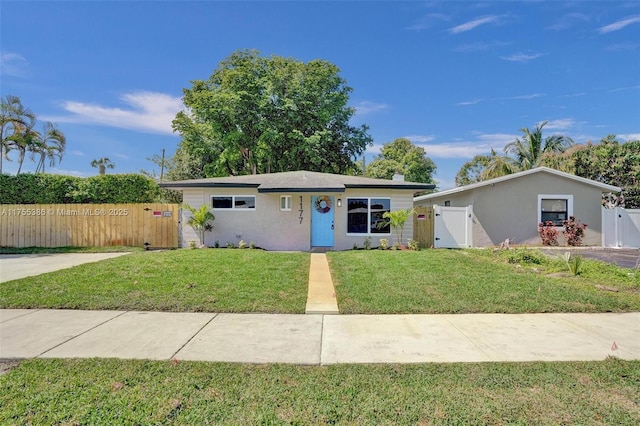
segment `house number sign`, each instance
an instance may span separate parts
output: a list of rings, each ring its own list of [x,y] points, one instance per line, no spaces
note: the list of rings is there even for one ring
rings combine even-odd
[[[298,198],[300,199],[299,208],[299,223],[302,224],[303,220],[303,214],[304,210],[303,209],[303,197],[301,196]]]

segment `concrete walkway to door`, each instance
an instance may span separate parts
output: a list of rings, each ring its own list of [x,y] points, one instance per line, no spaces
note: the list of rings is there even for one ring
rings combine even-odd
[[[307,302],[305,314],[339,314],[336,295],[327,259],[325,253],[311,253]]]

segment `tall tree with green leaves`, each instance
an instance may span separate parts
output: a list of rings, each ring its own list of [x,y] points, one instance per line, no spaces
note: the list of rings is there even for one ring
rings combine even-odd
[[[293,59],[276,56],[264,57],[256,50],[241,50],[233,53],[221,62],[208,79],[192,81],[192,87],[184,89],[183,101],[188,110],[178,113],[172,127],[183,137],[178,151],[189,160],[203,153],[207,156],[205,163],[181,161],[200,170],[185,173],[215,176],[278,172],[303,169],[322,172],[345,173],[353,170],[355,161],[372,142],[367,126],[353,127],[349,122],[356,110],[347,104],[352,89],[340,75],[338,67],[326,61],[315,60],[305,63]]]
[[[90,167],[98,168],[100,176],[101,175],[105,175],[106,173],[106,169],[113,169],[115,168],[115,164],[107,157],[103,157],[101,158],[92,160],[90,164],[92,166]]]
[[[31,146],[30,149],[32,155],[32,159],[38,158],[35,172],[45,172],[45,167],[46,159],[49,159],[49,166],[55,166],[56,160],[61,161],[66,147],[66,137],[52,122],[46,122],[42,133],[38,133],[37,138]]]
[[[517,138],[516,141],[507,144],[504,149],[506,154],[511,155],[518,165],[520,170],[527,170],[539,166],[541,158],[544,153],[552,153],[557,154],[563,152],[573,144],[573,140],[567,136],[559,135],[554,135],[544,138],[542,132],[543,127],[549,123],[545,121],[537,125],[531,132],[527,127],[520,130],[525,134],[522,138]]]
[[[384,144],[379,155],[366,167],[366,176],[383,179],[391,179],[394,173],[399,173],[404,175],[405,180],[413,182],[428,183],[434,183],[433,174],[436,169],[436,165],[426,154],[424,148],[415,145],[409,140],[405,138],[397,138],[393,142]]]
[[[36,115],[29,109],[24,106],[18,96],[8,95],[0,100],[0,175],[3,170],[3,160],[9,160],[8,153],[11,149],[17,148],[20,153],[20,157],[24,162],[24,155],[30,140],[29,136],[36,122]],[[20,149],[24,147],[24,152]]]

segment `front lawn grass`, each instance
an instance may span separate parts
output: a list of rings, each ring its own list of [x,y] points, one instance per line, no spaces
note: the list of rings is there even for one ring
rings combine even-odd
[[[431,314],[450,313],[527,313],[550,312],[617,312],[640,311],[640,272],[616,267],[592,260],[584,260],[582,275],[576,276],[570,275],[566,266],[560,259],[549,259],[537,250],[524,251],[460,250],[437,249],[417,251],[349,251],[328,253],[328,256],[341,313],[354,314],[378,314],[417,313]],[[596,288],[596,284],[616,287],[620,291],[612,292]]]
[[[182,250],[139,252],[120,257],[0,284],[0,304],[2,308],[43,308],[171,311],[210,312],[305,313],[309,266],[309,253],[283,253],[244,249],[203,249],[193,250]]]
[[[114,425],[137,424],[217,424],[224,425],[253,424],[404,424],[408,425],[467,424],[599,424],[640,425],[640,362],[610,359],[600,362],[365,365],[298,366],[294,365],[251,365],[195,362],[145,361],[102,359],[73,360],[33,359],[26,361],[0,379],[0,424],[105,424]]]

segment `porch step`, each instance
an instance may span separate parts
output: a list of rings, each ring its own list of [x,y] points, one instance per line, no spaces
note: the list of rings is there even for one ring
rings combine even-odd
[[[324,253],[311,253],[308,290],[308,295],[305,314],[339,314],[336,295],[329,268],[328,261]]]

